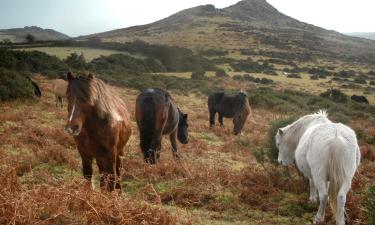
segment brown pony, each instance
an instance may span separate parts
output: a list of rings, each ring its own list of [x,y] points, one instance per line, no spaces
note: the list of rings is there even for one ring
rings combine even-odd
[[[161,141],[163,135],[169,135],[170,140],[174,156],[178,159],[177,146],[177,139],[184,144],[188,143],[188,131],[187,114],[183,114],[172,99],[169,93],[163,90],[154,88],[156,89],[147,89],[138,96],[136,100],[136,110],[135,115],[140,134],[140,146],[143,152],[146,163],[155,164],[160,157]]]
[[[58,103],[60,103],[60,107],[63,108],[63,98],[66,98],[66,94],[68,85],[68,82],[64,80],[59,78],[60,79],[55,79],[52,84],[52,91],[55,95],[55,99],[56,107],[58,107]]]
[[[68,105],[68,119],[65,129],[69,134],[73,135],[82,159],[83,175],[91,182],[93,172],[92,165],[92,161],[95,157],[101,176],[100,183],[101,187],[106,186],[110,192],[116,188],[121,189],[120,181],[123,170],[123,161],[125,154],[125,146],[128,141],[131,134],[131,125],[128,112],[124,103],[114,90],[99,79],[94,77],[91,73],[87,75],[74,76],[68,72],[68,87],[67,91]]]

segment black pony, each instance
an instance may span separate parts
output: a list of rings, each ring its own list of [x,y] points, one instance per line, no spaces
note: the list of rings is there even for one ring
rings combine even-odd
[[[223,92],[218,92],[214,93],[209,96],[208,101],[209,117],[210,127],[213,127],[215,123],[215,116],[218,112],[218,120],[221,126],[223,125],[223,118],[233,118],[234,129],[233,130],[235,135],[241,133],[242,129],[247,118],[251,111],[248,99],[246,93],[241,91],[237,94],[233,96],[229,96]]]
[[[352,95],[351,98],[351,100],[359,103],[369,104],[369,102],[365,96]]]
[[[34,81],[28,76],[26,78],[30,81],[33,86],[34,90],[34,92],[35,96],[39,97],[43,96],[42,95],[41,91],[37,83]]]
[[[155,164],[160,157],[161,141],[163,135],[169,135],[170,140],[174,156],[178,159],[177,146],[177,139],[184,144],[188,143],[188,129],[187,114],[182,113],[180,109],[178,108],[168,92],[160,89],[146,89],[137,97],[135,115],[140,134],[140,146],[143,152],[146,162],[153,164]]]

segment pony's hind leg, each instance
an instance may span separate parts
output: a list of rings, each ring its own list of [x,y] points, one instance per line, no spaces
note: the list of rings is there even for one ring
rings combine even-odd
[[[314,179],[315,183],[315,187],[317,188],[319,195],[319,199],[320,203],[319,204],[319,208],[317,213],[314,219],[314,224],[321,224],[324,222],[325,216],[325,212],[327,204],[328,198],[328,182],[326,182],[326,179]]]
[[[223,118],[222,114],[219,113],[218,115],[218,119],[220,126],[223,126]]]
[[[350,188],[351,184],[351,182],[344,182],[338,193],[337,200],[337,216],[336,220],[338,224],[339,225],[345,225],[345,211],[346,195]]]
[[[60,104],[60,107],[63,108],[63,101],[62,97],[58,97],[58,100]]]
[[[310,191],[309,202],[315,204],[317,201],[317,190],[312,179],[311,178],[309,179]]]

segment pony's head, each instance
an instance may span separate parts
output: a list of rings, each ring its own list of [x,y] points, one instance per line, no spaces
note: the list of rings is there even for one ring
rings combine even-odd
[[[188,115],[183,113],[178,109],[179,113],[179,117],[178,132],[177,137],[178,135],[178,140],[183,144],[187,144],[189,139],[188,136]]]
[[[293,149],[290,148],[290,144],[288,140],[286,132],[287,132],[287,128],[285,127],[283,128],[279,128],[279,129],[275,137],[275,139],[276,147],[277,147],[279,151],[278,156],[278,162],[282,164],[283,165],[288,165],[294,162],[294,153]]]
[[[93,102],[90,90],[89,89],[90,84],[94,78],[92,74],[85,76],[81,76],[75,77],[70,71],[67,75],[68,81],[67,95],[68,101],[68,119],[65,128],[66,132],[72,135],[77,136],[79,135],[85,122],[88,115],[92,114],[93,108]]]

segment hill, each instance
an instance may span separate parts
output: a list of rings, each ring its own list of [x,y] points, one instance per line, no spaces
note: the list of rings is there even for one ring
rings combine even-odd
[[[7,39],[12,42],[25,42],[26,40],[26,34],[30,34],[34,36],[36,41],[58,40],[62,40],[70,38],[69,36],[59,32],[52,29],[45,29],[35,26],[27,26],[23,28],[19,28],[5,29],[0,30],[0,41]]]
[[[356,37],[360,37],[368,39],[375,40],[375,32],[352,32],[348,33],[344,33],[347,35]]]
[[[121,29],[80,37],[80,39],[86,39],[92,37],[97,37],[105,41],[126,42],[136,40],[142,40],[154,44],[160,44],[173,45],[192,49],[198,51],[210,49],[220,49],[234,51],[246,50],[258,53],[293,55],[294,59],[304,60],[313,58],[313,56],[333,58],[339,58],[350,61],[374,62],[374,58],[375,41],[346,36],[338,32],[326,30],[322,28],[299,21],[281,13],[264,0],[243,0],[234,5],[225,8],[219,9],[212,5],[199,6],[181,11],[164,19],[149,24]]]

